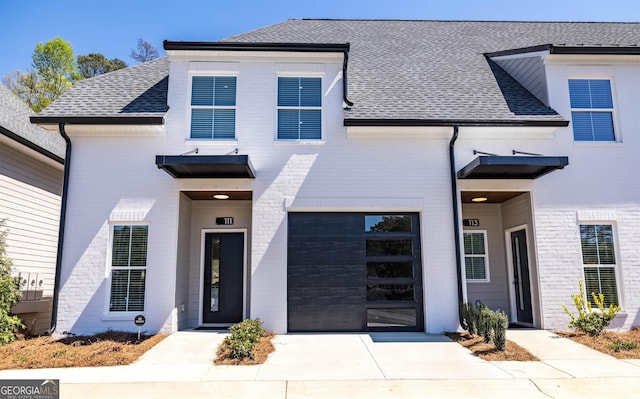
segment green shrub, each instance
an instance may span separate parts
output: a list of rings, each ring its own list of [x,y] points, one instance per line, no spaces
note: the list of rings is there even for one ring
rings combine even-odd
[[[506,349],[506,333],[508,326],[508,318],[505,312],[499,311],[492,312],[493,324],[493,340],[494,344],[498,350],[503,351]]]
[[[461,312],[463,320],[461,321],[462,327],[472,335],[478,335],[482,337],[486,343],[493,341],[496,348],[501,351],[504,351],[506,347],[506,331],[508,327],[508,319],[506,314],[500,310],[496,311],[491,310],[485,305],[481,303],[476,306],[470,303],[461,303]]]
[[[609,348],[615,352],[619,352],[626,351],[635,350],[640,348],[640,344],[637,343],[632,341],[625,341],[615,340],[609,346]]]
[[[24,326],[21,320],[18,316],[11,314],[11,308],[17,303],[20,296],[19,283],[11,274],[12,260],[6,255],[5,243],[7,234],[7,230],[0,230],[0,345],[9,343],[15,341],[15,334],[19,328],[23,328]],[[5,227],[5,219],[0,220],[0,228]]]
[[[598,310],[592,309],[591,302],[586,300],[583,282],[579,280],[579,293],[572,295],[573,300],[578,312],[577,316],[570,312],[566,306],[561,305],[565,312],[570,316],[571,320],[568,327],[582,332],[592,336],[598,336],[611,322],[614,318],[616,314],[622,307],[611,305],[607,308],[604,307],[604,294],[592,292],[591,294]]]
[[[260,338],[266,333],[262,326],[262,323],[260,319],[246,319],[246,320],[231,326],[230,329],[231,334],[225,338],[225,342],[229,348],[231,353],[231,357],[236,358],[243,358],[247,357],[253,359],[253,352]]]
[[[492,339],[493,333],[493,314],[491,310],[487,307],[481,303],[479,310],[480,310],[480,334],[484,339],[484,343],[490,343]]]

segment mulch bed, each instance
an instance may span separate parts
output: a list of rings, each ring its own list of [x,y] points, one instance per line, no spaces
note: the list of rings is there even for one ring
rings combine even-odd
[[[218,348],[217,356],[214,362],[217,365],[255,365],[264,363],[267,359],[270,353],[272,353],[275,349],[271,341],[274,336],[273,334],[267,334],[262,336],[255,349],[253,358],[245,357],[247,358],[233,358],[229,348],[224,341]]]
[[[0,370],[15,369],[110,366],[131,364],[143,354],[167,336],[165,335],[142,336],[139,342],[136,333],[109,331],[104,333],[88,336],[71,336],[61,339],[55,339],[49,336],[19,339],[12,343],[0,346]]]
[[[482,337],[473,335],[466,333],[445,333],[448,337],[471,351],[475,355],[487,361],[536,361],[540,360],[522,347],[511,341],[507,340],[505,351],[499,351],[493,343],[485,343]]]
[[[625,332],[604,331],[599,336],[593,337],[583,333],[575,332],[556,332],[557,334],[591,348],[619,359],[640,359],[640,329],[635,329]]]

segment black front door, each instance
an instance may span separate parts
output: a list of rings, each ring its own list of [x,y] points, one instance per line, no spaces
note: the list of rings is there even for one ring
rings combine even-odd
[[[243,297],[244,233],[206,233],[205,240],[203,314],[203,323],[219,323],[232,324],[242,321],[243,313]]]
[[[517,321],[523,323],[528,323],[533,324],[529,270],[526,239],[526,232],[525,229],[511,232],[511,245],[512,247],[514,284],[517,312]]]

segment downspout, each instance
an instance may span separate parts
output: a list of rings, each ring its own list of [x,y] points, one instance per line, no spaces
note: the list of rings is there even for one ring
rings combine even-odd
[[[72,146],[71,141],[65,130],[65,123],[58,123],[59,132],[66,144],[64,167],[62,192],[60,216],[55,273],[53,294],[52,303],[51,324],[50,328],[47,332],[48,335],[52,335],[56,329],[57,323],[58,304],[61,276],[62,257],[63,251],[65,226],[68,192],[71,155]]]
[[[343,101],[345,105],[347,108],[353,106],[353,104],[348,98],[348,93],[347,70],[349,53],[348,49],[344,51],[343,64]]]
[[[454,151],[455,143],[458,137],[459,126],[453,126],[453,134],[450,141],[449,146],[450,173],[451,179],[452,208],[454,229],[454,237],[456,261],[457,284],[458,294],[458,317],[460,325],[463,325],[463,317],[460,305],[463,300],[462,270],[460,240],[460,223],[458,211],[457,178],[455,167],[455,155]]]

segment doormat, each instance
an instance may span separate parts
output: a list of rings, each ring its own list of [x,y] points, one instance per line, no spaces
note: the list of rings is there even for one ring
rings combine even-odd
[[[227,332],[229,331],[228,328],[222,327],[212,327],[203,326],[195,328],[194,329],[194,330],[199,331],[214,331]]]
[[[510,323],[508,326],[509,329],[535,329],[534,327],[530,325],[526,325],[514,323]]]

